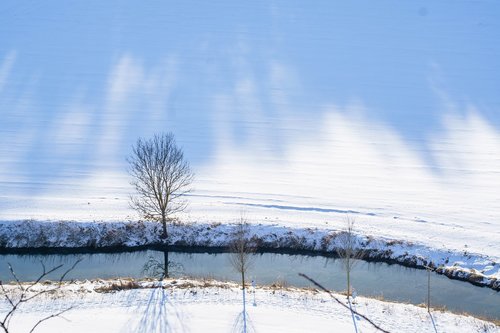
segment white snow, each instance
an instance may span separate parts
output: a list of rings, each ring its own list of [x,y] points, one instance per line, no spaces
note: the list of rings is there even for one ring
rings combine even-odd
[[[106,293],[98,293],[93,290],[98,287],[109,286],[113,281],[76,282],[72,285],[65,285],[56,295],[42,296],[23,305],[11,321],[11,330],[17,332],[27,332],[39,319],[71,306],[76,306],[60,318],[50,319],[39,326],[37,332],[168,332],[232,332],[237,325],[242,306],[241,301],[241,290],[236,284],[211,281],[165,280],[166,289],[137,289]],[[349,311],[335,302],[325,293],[311,290],[286,289],[263,287],[257,287],[255,294],[256,306],[253,306],[252,288],[248,288],[247,309],[253,332],[354,332],[353,319]],[[500,332],[498,326],[464,315],[459,315],[433,310],[431,319],[425,308],[411,305],[391,303],[360,297],[356,297],[355,311],[367,316],[378,325],[391,332],[486,332]],[[372,326],[363,318],[354,316],[360,332],[375,332]],[[8,304],[2,300],[0,313],[5,313]],[[154,282],[141,282],[143,286],[150,285]],[[333,295],[344,301],[346,296]]]
[[[362,237],[372,236],[375,240],[411,242],[412,247],[392,247],[396,256],[405,252],[441,263],[468,271],[475,269],[482,274],[498,279],[500,274],[500,236],[499,219],[500,213],[498,161],[500,141],[498,132],[490,127],[477,115],[454,120],[443,136],[452,141],[432,140],[434,159],[441,163],[437,171],[429,168],[411,145],[407,145],[389,128],[330,109],[318,123],[302,119],[281,125],[277,130],[285,134],[286,152],[278,155],[266,151],[266,144],[233,145],[222,139],[213,160],[193,168],[197,175],[188,210],[178,216],[183,221],[204,227],[213,223],[235,223],[242,214],[255,226],[263,224],[254,231],[265,233],[267,228],[280,228],[284,234],[289,227],[299,234],[307,232],[306,228],[318,229],[317,241],[327,232],[341,230],[346,213],[356,219],[356,227]],[[4,159],[0,168],[0,219],[3,225],[27,219],[38,221],[116,222],[140,219],[128,206],[128,196],[131,192],[124,164],[95,163],[92,171],[82,172],[77,168],[51,180],[31,178],[12,167]],[[112,326],[111,331],[125,326],[132,315],[123,310],[131,307],[110,306],[100,311],[84,308],[68,315],[78,325],[91,325],[95,328]],[[350,325],[349,321],[326,318],[305,310],[299,316],[293,316],[281,307],[269,309],[269,316],[259,320],[266,328],[272,318],[283,318],[290,330],[301,327],[303,313],[305,323],[317,323],[322,327]],[[221,304],[208,306],[203,302],[185,305],[184,310],[192,318],[203,318],[204,314],[214,312],[213,330],[229,328],[237,311],[236,299],[233,306]],[[419,330],[423,322],[432,332],[429,319],[423,311],[399,317],[398,329]],[[437,315],[438,323],[450,331],[462,332],[462,319]],[[13,146],[2,146],[4,158],[15,156],[23,149]],[[56,320],[51,328],[68,326],[65,321]],[[460,170],[447,167],[451,160],[462,166]],[[104,320],[111,316],[116,319],[116,323]],[[306,126],[308,135],[300,135]],[[102,318],[95,323],[90,318]],[[466,142],[477,142],[469,147]]]
[[[221,222],[223,226],[202,234],[209,239],[193,237],[194,242],[225,243],[224,226],[246,216],[256,234],[307,235],[307,245],[343,227],[346,214],[355,219],[360,239],[374,238],[374,247],[392,250],[395,257],[407,254],[457,269],[500,281],[500,144],[498,82],[497,4],[469,2],[374,5],[370,3],[322,6],[273,2],[264,7],[223,1],[211,12],[202,2],[188,9],[142,6],[106,4],[80,7],[50,6],[35,8],[5,4],[5,28],[0,31],[6,42],[0,44],[0,234],[3,243],[16,248],[42,241],[37,233],[23,233],[29,229],[44,230],[36,223],[55,222],[43,241],[54,246],[72,244],[92,245],[92,240],[122,241],[126,245],[143,244],[156,238],[153,227],[126,240],[123,226],[112,232],[118,223],[140,219],[127,203],[131,190],[124,160],[137,137],[148,137],[159,131],[173,131],[197,175],[188,210],[176,217],[201,229]],[[114,315],[120,328],[133,316],[107,295],[101,312],[87,307],[68,315],[81,326],[116,325],[103,319]],[[237,307],[222,301],[208,308],[202,301],[181,305],[193,319],[214,315],[214,330],[228,327]],[[273,306],[269,315],[256,320],[269,328],[271,318],[282,318],[290,330],[301,327],[301,318]],[[396,316],[408,330],[429,329],[429,319],[417,309],[408,316]],[[304,322],[342,328],[344,319],[325,317],[304,309]],[[453,332],[468,320],[436,314],[437,322]],[[88,231],[76,234],[58,221],[74,221]],[[194,332],[203,320],[192,319]],[[94,20],[97,13],[114,18]],[[18,221],[35,221],[21,228]],[[266,301],[254,314],[258,319]],[[96,222],[110,223],[107,227],[97,226]],[[125,298],[133,292],[118,293]]]

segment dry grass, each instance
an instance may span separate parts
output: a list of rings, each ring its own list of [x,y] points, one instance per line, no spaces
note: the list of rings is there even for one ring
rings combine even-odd
[[[283,278],[279,278],[269,286],[274,289],[285,289],[289,287],[289,285],[287,281]]]
[[[381,294],[379,295],[370,296],[371,299],[373,299],[384,302],[391,302],[387,300],[386,300],[384,296]]]
[[[125,281],[119,280],[119,282],[114,282],[110,284],[98,287],[93,290],[99,293],[106,293],[120,291],[125,290],[140,289],[141,285],[134,280],[127,280]]]
[[[477,315],[473,315],[467,312],[463,311],[455,311],[444,306],[432,307],[431,305],[431,312],[446,312],[451,313],[456,315],[472,317],[479,320],[487,322],[492,323],[492,324],[500,327],[500,319],[494,319],[483,316]],[[421,303],[415,306],[426,309],[427,308],[427,304]],[[404,303],[407,304],[412,304],[410,303]],[[389,302],[391,301],[387,301],[385,302]]]

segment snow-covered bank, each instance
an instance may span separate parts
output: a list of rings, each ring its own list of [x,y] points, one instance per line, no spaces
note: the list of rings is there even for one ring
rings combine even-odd
[[[82,248],[93,249],[138,247],[162,244],[160,237],[160,224],[151,222],[87,222],[65,221],[44,221],[27,220],[23,221],[0,221],[0,248],[4,251],[55,248]],[[365,259],[392,262],[411,267],[422,267],[426,265],[435,267],[438,273],[446,275],[451,278],[468,281],[477,285],[486,286],[495,290],[500,290],[500,265],[496,259],[475,253],[453,251],[443,248],[434,248],[402,240],[362,235],[358,235],[358,245],[364,250]],[[250,235],[262,250],[309,251],[321,253],[333,253],[338,246],[338,237],[340,230],[313,228],[294,228],[277,225],[251,224]],[[168,244],[179,246],[224,247],[228,246],[234,226],[230,224],[210,223],[193,223],[170,225]]]
[[[39,319],[69,307],[75,307],[62,317],[54,318],[39,325],[38,332],[165,332],[168,327],[168,332],[228,332],[233,330],[241,310],[241,291],[238,285],[210,280],[177,280],[163,280],[164,289],[154,288],[159,282],[148,280],[137,281],[121,280],[77,281],[71,284],[66,284],[56,293],[42,295],[25,304],[16,313],[11,323],[11,331],[28,331]],[[335,302],[326,293],[310,290],[287,288],[257,287],[254,292],[249,288],[247,309],[252,329],[257,332],[353,332],[353,318],[362,332],[376,332],[361,316],[352,317],[348,310]],[[500,332],[499,327],[491,323],[468,316],[433,310],[431,317],[425,308],[405,304],[391,303],[358,296],[354,307],[357,312],[366,316],[385,330],[392,332]],[[9,305],[2,299],[0,312],[5,313]],[[38,285],[32,292],[38,292],[51,285]],[[341,300],[346,300],[343,295],[334,295]],[[7,289],[16,289],[16,285],[8,285]]]

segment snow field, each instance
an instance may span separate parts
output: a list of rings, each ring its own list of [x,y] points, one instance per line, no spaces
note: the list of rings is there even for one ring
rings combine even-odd
[[[45,316],[71,306],[76,306],[60,318],[55,318],[45,322],[39,326],[38,332],[167,332],[197,332],[234,332],[242,306],[240,289],[236,284],[213,281],[177,280],[167,280],[163,282],[166,289],[136,289],[102,293],[96,292],[96,288],[108,286],[119,281],[78,281],[74,284],[66,285],[55,295],[45,295],[24,305],[12,320],[12,331],[19,332],[27,331],[37,321]],[[256,332],[354,332],[352,318],[349,311],[337,304],[325,293],[309,290],[257,287],[255,292],[256,306],[252,306],[253,300],[252,288],[248,288],[247,311],[251,322],[250,327]],[[356,301],[355,309],[368,317],[383,328],[391,332],[485,332],[500,332],[499,326],[467,316],[432,310],[432,320],[425,308],[358,297]],[[376,330],[361,318],[355,318],[360,332],[375,332]],[[151,287],[155,282],[143,282],[139,283],[144,287]],[[6,309],[6,302],[2,301],[1,310],[3,314]],[[346,296],[334,295],[344,301]]]

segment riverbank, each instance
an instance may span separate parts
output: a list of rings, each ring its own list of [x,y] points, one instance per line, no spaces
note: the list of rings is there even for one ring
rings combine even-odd
[[[77,281],[65,284],[55,292],[44,294],[23,305],[11,321],[11,331],[26,331],[42,318],[71,307],[64,315],[44,322],[37,328],[37,332],[69,331],[74,332],[162,332],[166,330],[180,332],[219,332],[230,331],[240,324],[241,300],[241,288],[236,284],[211,280],[167,279],[162,282],[162,288],[158,288],[160,282],[153,280],[109,280]],[[322,332],[353,332],[353,320],[364,333],[377,331],[362,316],[367,317],[387,332],[433,332],[437,331],[456,332],[500,332],[499,327],[492,323],[464,315],[460,315],[434,309],[429,314],[425,308],[406,304],[393,303],[357,296],[354,308],[360,315],[351,316],[350,311],[323,292],[313,289],[285,288],[281,286],[259,286],[254,290],[248,287],[247,302],[247,311],[251,329],[258,332],[303,332],[307,331]],[[32,289],[30,293],[36,293],[55,286],[47,282]],[[7,310],[8,305],[3,299],[0,304],[2,314]],[[333,294],[335,298],[345,302],[345,295]],[[17,285],[6,285],[7,290],[17,290]]]
[[[0,251],[7,253],[38,251],[74,250],[79,251],[121,251],[125,249],[136,249],[151,246],[159,248],[166,246],[227,248],[235,225],[230,224],[210,223],[173,224],[169,229],[169,237],[166,243],[160,237],[161,231],[159,223],[140,221],[116,222],[41,221],[35,220],[0,221]],[[495,258],[465,251],[458,252],[442,248],[433,248],[403,240],[357,234],[357,246],[363,250],[365,260],[382,261],[417,268],[427,266],[434,267],[436,272],[454,279],[461,280],[500,291],[500,265]],[[314,228],[295,228],[277,225],[250,224],[249,235],[262,251],[271,251],[306,252],[324,255],[335,255],[335,251],[338,247],[338,237],[341,230]]]

